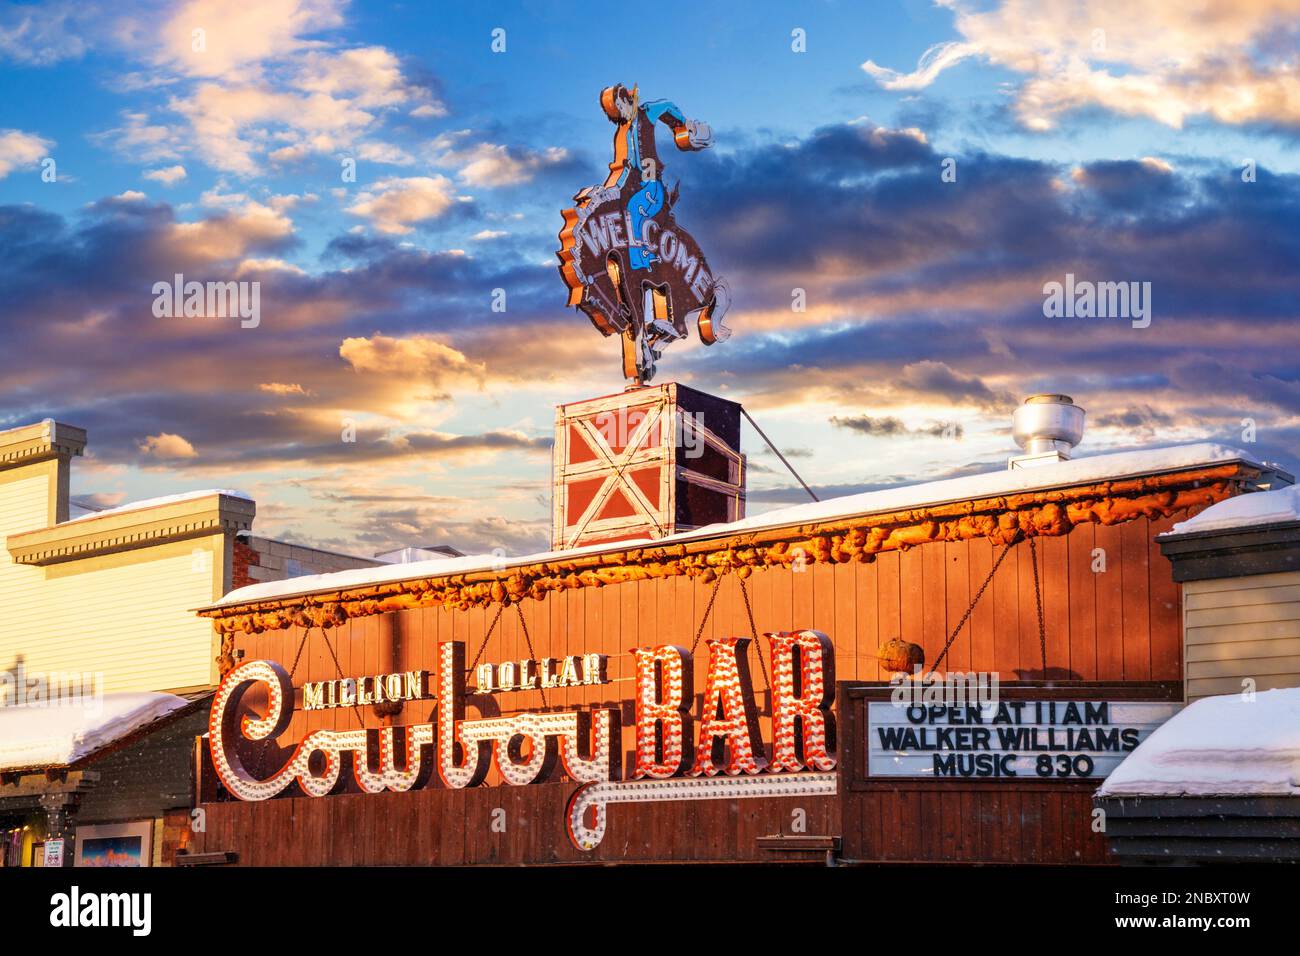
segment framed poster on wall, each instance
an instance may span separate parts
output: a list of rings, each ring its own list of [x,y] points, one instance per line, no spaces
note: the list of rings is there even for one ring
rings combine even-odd
[[[76,832],[75,867],[131,867],[150,866],[152,861],[153,820],[144,820],[128,823],[84,826],[78,826]]]

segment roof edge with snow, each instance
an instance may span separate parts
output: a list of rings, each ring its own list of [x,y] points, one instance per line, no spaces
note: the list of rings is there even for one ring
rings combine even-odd
[[[332,626],[352,617],[426,605],[473,606],[544,595],[547,591],[599,585],[640,578],[684,574],[711,579],[718,574],[793,563],[801,552],[806,562],[870,561],[876,553],[936,541],[984,537],[1006,542],[1018,535],[1060,535],[1079,522],[1117,523],[1141,516],[1169,516],[1215,503],[1254,485],[1277,470],[1234,448],[1207,443],[1102,455],[1022,470],[1007,470],[875,491],[789,507],[727,524],[717,524],[663,538],[613,542],[509,558],[481,555],[345,571],[258,584],[236,590],[198,612],[216,619],[219,631],[256,631],[300,625]]]
[[[0,706],[0,771],[7,774],[83,766],[102,756],[207,706],[206,696],[192,699],[156,692],[126,692],[104,694],[40,705]]]

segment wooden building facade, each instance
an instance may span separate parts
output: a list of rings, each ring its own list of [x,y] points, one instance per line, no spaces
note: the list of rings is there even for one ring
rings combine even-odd
[[[253,662],[278,662],[281,678],[249,668],[242,705],[218,692],[212,724],[248,781],[282,780],[271,798],[234,799],[211,739],[199,740],[195,756],[206,829],[190,840],[190,862],[285,865],[828,861],[1102,863],[1106,842],[1093,825],[1095,777],[875,775],[869,757],[873,703],[887,702],[894,687],[877,654],[884,643],[897,639],[923,648],[927,668],[996,675],[1006,700],[1176,704],[1183,699],[1180,593],[1155,537],[1183,516],[1267,482],[1265,467],[1209,445],[1064,462],[1024,473],[1004,472],[809,505],[656,541],[553,552],[491,566],[466,558],[377,575],[356,571],[240,590],[201,613],[213,618],[236,679]],[[584,729],[523,786],[503,781],[502,762],[532,767],[535,748],[553,749],[562,733],[529,736],[495,725],[499,745],[482,780],[439,773],[439,724],[454,716],[457,728],[525,715],[594,715],[610,713],[612,769],[596,783],[570,770],[568,745],[590,754]],[[685,759],[673,772],[638,776],[640,759],[667,761],[667,728],[642,720],[641,705],[666,695],[667,665],[660,665],[645,699],[633,650],[666,646],[686,650],[686,741],[711,717],[728,718],[732,736],[708,737],[714,760],[705,773]],[[783,724],[802,735],[780,774],[777,714],[809,701],[809,681],[825,680],[827,762],[816,763],[808,708]],[[604,793],[602,835],[588,848],[565,830],[578,792]],[[265,717],[276,680],[298,709],[278,727],[240,735],[236,716]],[[811,642],[784,658],[769,634],[826,636],[823,670],[810,677]],[[741,717],[714,663],[734,637],[735,684],[752,707]],[[545,689],[499,689],[563,671],[569,658],[575,682]],[[419,752],[420,774],[385,790],[383,750],[397,772]],[[743,724],[761,768],[755,774],[722,762],[742,747]],[[387,675],[421,674],[422,694],[392,693]],[[351,739],[356,750],[310,756],[314,741]],[[405,748],[382,729],[428,726]],[[454,681],[463,695],[463,714],[438,699]],[[455,743],[450,763],[466,760],[472,744]],[[344,765],[333,783],[326,759]],[[373,776],[362,786],[358,763]]]

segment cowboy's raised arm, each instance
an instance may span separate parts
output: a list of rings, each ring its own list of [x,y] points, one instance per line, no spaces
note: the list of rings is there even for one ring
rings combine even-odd
[[[711,147],[713,142],[712,131],[708,124],[701,121],[689,120],[676,105],[667,100],[656,100],[642,105],[647,117],[653,121],[662,121],[673,131],[674,141],[679,149],[685,151],[694,151]]]

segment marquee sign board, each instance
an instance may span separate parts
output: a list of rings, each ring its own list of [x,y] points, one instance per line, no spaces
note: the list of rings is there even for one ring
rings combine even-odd
[[[569,290],[568,304],[584,312],[602,334],[622,336],[624,374],[638,385],[650,382],[665,345],[688,336],[687,321],[695,319],[701,341],[710,345],[730,335],[721,321],[731,299],[725,282],[712,271],[694,238],[677,223],[674,213],[680,189],[666,186],[655,140],[656,123],[667,125],[679,150],[696,151],[712,146],[712,132],[708,124],[688,119],[673,103],[663,100],[641,103],[638,91],[619,84],[603,90],[599,102],[616,129],[610,172],[604,183],[586,187],[575,195],[575,207],[563,211],[564,225],[559,235],[560,272]]]
[[[348,790],[371,794],[437,785],[450,789],[482,786],[493,766],[506,785],[524,785],[565,777],[577,785],[568,803],[565,824],[572,843],[581,850],[593,850],[605,836],[608,805],[652,801],[835,794],[833,649],[827,636],[814,630],[767,633],[771,678],[772,742],[770,756],[760,737],[748,667],[749,638],[707,640],[709,659],[700,715],[691,718],[692,654],[672,644],[634,649],[635,761],[631,780],[619,780],[618,709],[605,707],[466,719],[464,643],[440,643],[435,712],[432,722],[372,730],[314,730],[299,742],[285,763],[269,776],[256,775],[244,760],[253,754],[247,742],[273,741],[286,731],[294,712],[294,687],[280,664],[259,659],[241,664],[228,673],[214,697],[209,721],[208,750],[221,785],[238,800],[259,801],[285,794],[318,797]],[[265,714],[241,706],[246,693],[259,684],[266,688]]]
[[[1018,699],[958,706],[871,702],[868,706],[868,772],[870,777],[929,777],[946,779],[1067,780],[1105,778],[1144,739],[1179,709],[1178,704],[1123,701],[1064,701]]]

